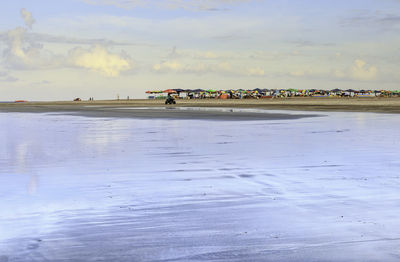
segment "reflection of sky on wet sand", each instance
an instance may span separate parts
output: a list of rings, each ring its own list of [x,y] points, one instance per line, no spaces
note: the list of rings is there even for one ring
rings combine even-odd
[[[360,113],[323,113],[324,117],[289,120],[257,121],[215,121],[193,120],[91,118],[45,114],[0,113],[0,141],[4,141],[0,151],[0,255],[12,261],[86,261],[90,258],[102,261],[125,261],[129,257],[135,257],[135,261],[317,261],[334,256],[333,261],[395,261],[400,231],[398,199],[400,161],[398,157],[400,140],[396,134],[400,121],[397,115]]]

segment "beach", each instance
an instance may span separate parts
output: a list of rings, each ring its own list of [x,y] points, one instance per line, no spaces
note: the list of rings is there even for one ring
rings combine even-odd
[[[313,98],[308,98],[246,99],[231,99],[227,100],[213,99],[178,99],[176,105],[168,105],[167,108],[189,107],[230,108],[246,108],[276,110],[313,111],[352,112],[400,113],[400,98]],[[144,108],[165,107],[164,100],[133,99],[131,100],[113,100],[91,101],[84,101],[74,102],[70,101],[48,102],[7,103],[0,103],[0,111],[7,112],[74,112],[81,115],[84,114],[94,116],[109,116],[130,117],[121,112],[111,112],[116,107]],[[207,118],[207,116],[200,116],[192,115],[188,112],[177,115],[173,113],[167,114],[156,112],[153,114],[144,114],[142,109],[141,114],[137,113],[136,117],[181,117],[185,118],[198,117],[203,117]],[[241,120],[247,118],[251,119],[252,115],[242,116]]]
[[[131,101],[56,102],[0,104],[0,140],[5,142],[0,151],[0,210],[0,262],[47,261],[63,262],[110,261],[167,262],[171,261],[260,262],[308,262],[312,261],[357,262],[398,261],[400,244],[398,193],[400,185],[399,138],[395,135],[400,124],[395,109],[388,112],[342,112],[345,102],[332,100],[325,102],[323,111],[308,111],[300,104],[306,100],[293,101],[300,110],[273,110],[263,101],[179,101],[176,106],[165,106],[162,101],[135,100]],[[377,100],[374,106],[396,107],[397,100]],[[326,111],[329,106],[335,107],[337,111]],[[357,101],[357,111],[362,103]]]
[[[0,262],[400,262],[400,0],[309,1],[221,0],[17,0],[1,4],[0,45]]]
[[[157,118],[226,120],[242,120],[295,119],[307,116],[309,117],[313,116],[313,112],[353,112],[400,113],[400,98],[287,98],[285,99],[232,99],[228,100],[212,99],[179,99],[175,105],[165,105],[163,100],[136,99],[126,100],[116,100],[82,101],[76,102],[68,101],[46,102],[2,103],[0,103],[0,112],[58,113],[92,117]],[[302,114],[290,113],[277,113],[276,111],[264,112],[253,112],[250,110],[240,110],[242,109],[282,110],[293,111],[302,111]],[[208,110],[189,110],[194,108],[208,108]],[[214,109],[227,109],[225,110],[212,110]]]
[[[172,106],[166,106],[161,103],[127,103],[119,102],[109,103],[99,102],[95,104],[42,104],[22,104],[0,107],[0,112],[41,113],[48,113],[92,117],[137,118],[147,119],[150,118],[164,118],[190,120],[197,120],[201,119],[206,120],[235,120],[240,121],[263,120],[286,119],[295,119],[314,116],[312,113],[306,113],[298,114],[294,113],[290,114],[286,113],[256,111],[245,108],[233,108],[209,107]]]

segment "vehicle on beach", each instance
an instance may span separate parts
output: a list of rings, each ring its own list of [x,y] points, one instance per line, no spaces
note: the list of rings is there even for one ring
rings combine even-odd
[[[175,99],[171,96],[168,96],[165,102],[165,104],[176,104],[176,103]]]
[[[81,101],[81,98],[76,98],[72,101]]]

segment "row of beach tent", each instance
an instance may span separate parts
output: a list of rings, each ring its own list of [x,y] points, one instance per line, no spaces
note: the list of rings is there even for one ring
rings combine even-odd
[[[400,96],[400,90],[391,91],[389,90],[357,90],[349,89],[345,90],[339,89],[328,90],[308,89],[261,89],[258,88],[250,90],[240,89],[235,90],[193,89],[169,89],[165,90],[145,91],[149,95],[149,99],[165,98],[167,95],[179,98],[208,98],[231,99],[254,98],[294,97],[387,97]]]

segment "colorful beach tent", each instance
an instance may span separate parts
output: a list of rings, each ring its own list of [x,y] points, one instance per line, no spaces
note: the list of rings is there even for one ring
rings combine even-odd
[[[163,93],[176,93],[176,91],[172,89],[166,89],[168,90],[164,90]]]

